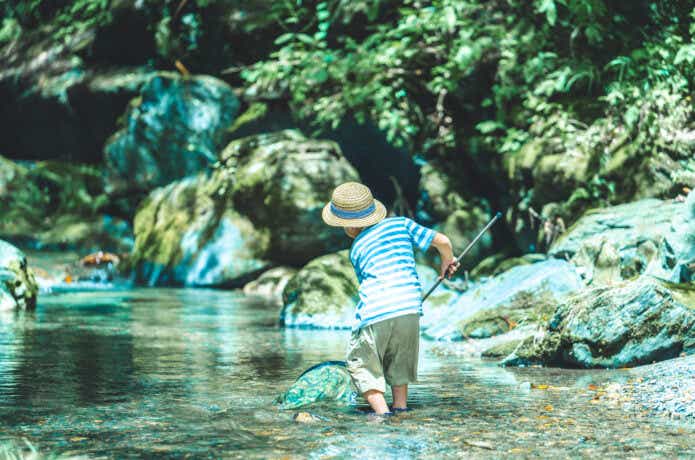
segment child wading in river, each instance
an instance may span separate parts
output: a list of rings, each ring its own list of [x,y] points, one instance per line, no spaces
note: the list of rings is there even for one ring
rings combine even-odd
[[[329,225],[343,228],[348,236],[354,239],[350,252],[350,258],[359,282],[359,301],[356,307],[356,320],[348,347],[347,358],[348,369],[355,384],[376,414],[391,414],[384,396],[387,383],[392,389],[393,412],[407,410],[408,384],[416,382],[419,350],[419,317],[422,313],[422,292],[416,269],[413,246],[425,252],[432,245],[438,250],[441,258],[441,276],[451,276],[460,266],[454,257],[450,240],[444,235],[422,226],[407,218],[399,217],[386,218],[387,211],[382,203],[374,199],[368,187],[353,181],[337,186],[323,210],[322,219]]]

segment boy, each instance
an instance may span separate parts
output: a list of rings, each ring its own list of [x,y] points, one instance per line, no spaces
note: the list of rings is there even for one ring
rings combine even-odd
[[[432,245],[438,250],[441,258],[441,277],[450,276],[458,269],[459,264],[455,261],[450,240],[444,235],[422,226],[404,217],[385,218],[387,211],[382,203],[374,199],[368,187],[352,181],[336,187],[321,216],[327,225],[343,227],[348,236],[354,239],[350,252],[350,258],[359,282],[359,301],[356,308],[356,321],[348,347],[347,367],[357,387],[377,415],[391,414],[384,397],[387,384],[391,386],[394,412],[407,410],[408,383],[416,382],[419,348],[419,317],[422,313],[421,286],[416,272],[413,245],[425,252]]]

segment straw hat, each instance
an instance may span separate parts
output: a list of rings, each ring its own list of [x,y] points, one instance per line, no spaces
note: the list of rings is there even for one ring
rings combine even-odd
[[[347,182],[337,187],[333,192],[331,200],[323,209],[322,216],[325,223],[331,226],[342,227],[365,227],[373,225],[381,221],[386,216],[387,212],[385,206],[379,201],[374,199],[369,188],[362,184],[354,182]]]

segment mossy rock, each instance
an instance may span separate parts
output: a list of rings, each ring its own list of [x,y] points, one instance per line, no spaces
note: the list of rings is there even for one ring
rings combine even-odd
[[[500,343],[485,350],[480,354],[484,358],[491,358],[498,359],[505,358],[515,351],[515,350],[524,339],[515,339],[501,343]]]
[[[19,249],[4,241],[0,240],[0,310],[18,309],[21,310],[31,310],[35,309],[38,292],[38,287],[33,272],[28,266],[26,257]]]
[[[273,259],[283,264],[300,265],[320,255],[347,247],[349,243],[342,230],[325,225],[321,218],[321,213],[334,188],[343,182],[360,180],[358,174],[343,156],[338,145],[331,141],[308,139],[297,131],[287,130],[278,132],[252,136],[233,141],[222,151],[219,169],[225,171],[230,180],[231,193],[235,209],[247,216],[257,227],[266,229],[270,237],[270,249]]]
[[[481,339],[503,334],[510,331],[518,326],[543,322],[549,320],[557,305],[557,301],[551,292],[541,287],[533,292],[527,291],[521,291],[502,305],[492,309],[483,310],[460,322],[458,326],[463,338]]]
[[[537,336],[525,340],[514,353],[505,359],[505,365],[540,364],[552,366],[591,368],[611,368],[635,366],[672,358],[684,353],[695,353],[695,312],[679,302],[669,289],[657,281],[646,278],[637,281],[624,283],[615,286],[594,288],[572,297],[558,307],[553,316],[547,323],[542,338]]]
[[[250,221],[230,207],[230,201],[217,172],[210,177],[203,174],[178,181],[152,192],[139,208],[134,221],[135,245],[130,262],[138,281],[150,285],[173,285],[241,287],[270,264],[266,259],[268,238],[262,231],[258,231]]]
[[[288,283],[283,293],[284,306],[281,315],[281,323],[289,327],[351,328],[354,321],[354,310],[358,300],[358,283],[347,250],[345,250],[319,257],[311,261],[296,274]]]
[[[471,277],[475,279],[483,277],[496,276],[516,266],[533,264],[547,259],[547,255],[543,254],[526,254],[522,256],[509,258],[502,254],[495,254],[482,260],[470,273]]]

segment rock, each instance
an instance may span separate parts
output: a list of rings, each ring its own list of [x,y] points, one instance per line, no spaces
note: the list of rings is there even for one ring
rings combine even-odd
[[[309,327],[335,329],[350,329],[355,321],[355,307],[358,301],[358,282],[348,255],[348,250],[335,253],[319,257],[306,264],[287,284],[283,293],[284,306],[281,313],[281,323],[289,327]]]
[[[270,264],[263,258],[267,252],[267,238],[246,218],[235,211],[231,206],[226,182],[219,172],[210,177],[202,173],[197,176],[186,178],[153,191],[138,209],[134,222],[135,245],[130,262],[138,281],[150,285],[220,286],[241,287]]]
[[[293,409],[310,405],[321,401],[335,403],[341,405],[355,405],[357,395],[344,362],[326,361],[310,368],[303,373],[284,394],[280,395],[276,401],[281,409]]]
[[[647,272],[664,278],[677,283],[689,283],[695,281],[695,191],[691,191],[687,197],[681,213],[674,216],[669,229],[663,236],[659,246],[659,258],[660,264],[652,264]],[[652,253],[656,251],[651,249]]]
[[[500,253],[488,257],[483,260],[470,271],[470,276],[475,279],[485,277],[496,276],[516,266],[523,265],[527,265],[547,260],[547,255],[534,253],[530,254],[526,254],[522,256],[509,258]]]
[[[33,272],[27,265],[27,261],[25,256],[19,249],[4,241],[0,240],[0,310],[18,309],[23,310],[33,310],[36,305],[38,287]]]
[[[126,197],[132,206],[148,191],[204,169],[216,161],[218,149],[223,145],[225,131],[233,122],[240,105],[239,101],[228,84],[209,76],[184,77],[170,72],[160,72],[143,86],[138,98],[132,100],[125,118],[124,126],[109,139],[104,148],[107,175],[106,180],[106,190],[112,197]]]
[[[689,217],[695,198],[689,198],[688,204],[667,200],[647,199],[627,204],[589,211],[550,247],[550,256],[569,258],[577,267],[588,284],[608,284],[635,278],[644,273],[655,275],[677,282],[688,280],[688,276],[680,277],[683,270],[694,258],[688,255],[690,250],[695,257],[695,238],[691,239],[692,231],[688,226],[695,218]],[[671,248],[678,245],[679,256],[674,256]]]
[[[543,313],[549,305],[558,303],[571,294],[581,289],[583,285],[580,277],[572,265],[567,262],[555,259],[550,259],[539,263],[518,266],[473,287],[457,297],[446,306],[435,310],[426,310],[421,322],[425,337],[436,340],[461,340],[465,338],[462,328],[476,330],[476,323],[485,325],[479,332],[480,337],[510,329],[509,323],[503,318],[514,318],[535,321],[543,317]],[[500,321],[507,323],[506,327],[500,324]]]
[[[515,352],[504,360],[505,365],[540,364],[555,366],[593,368],[611,368],[635,366],[675,357],[683,352],[690,353],[695,352],[695,313],[676,300],[670,290],[656,281],[643,278],[636,281],[615,286],[592,288],[570,298],[560,306],[540,334],[524,341]]]
[[[294,422],[304,424],[311,424],[321,422],[321,418],[308,412],[299,412],[294,415],[293,420]]]
[[[320,217],[322,209],[336,186],[344,182],[359,180],[358,174],[342,155],[337,144],[330,141],[308,139],[297,131],[286,130],[274,133],[254,136],[236,140],[229,144],[221,154],[221,166],[232,178],[233,199],[235,208],[250,218],[257,226],[267,229],[270,235],[270,249],[273,260],[290,265],[300,265],[315,257],[347,247],[351,243],[342,230],[325,225]]]
[[[282,294],[289,280],[297,274],[297,268],[281,266],[273,268],[265,272],[258,278],[244,285],[243,290],[245,295],[261,297],[277,305],[283,305]]]

